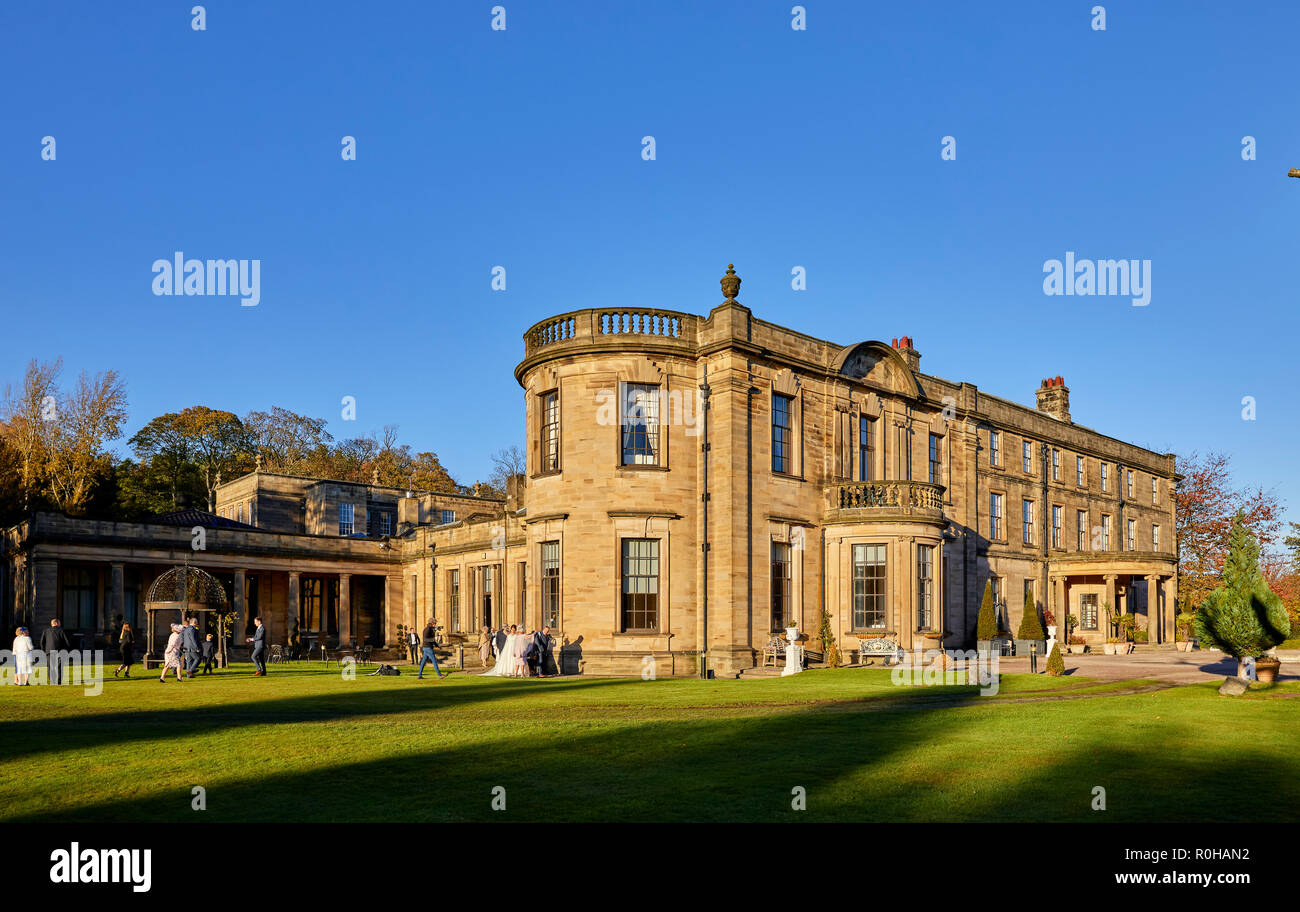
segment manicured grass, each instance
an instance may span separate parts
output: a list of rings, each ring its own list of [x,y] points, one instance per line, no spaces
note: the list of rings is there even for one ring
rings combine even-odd
[[[296,667],[253,680],[245,666],[191,682],[159,684],[151,677],[106,681],[102,695],[88,698],[76,687],[0,687],[0,820],[376,821],[381,820],[1106,820],[1294,820],[1300,803],[1300,758],[1293,749],[1300,685],[1257,686],[1243,698],[1219,697],[1216,683],[1141,691],[1149,682],[1099,683],[1073,677],[1004,675],[996,697],[966,686],[898,687],[886,670],[840,669],[758,681],[605,679],[505,680],[455,675],[444,681],[359,676],[345,681],[336,670]],[[1107,790],[1107,811],[1091,810],[1094,785]],[[206,789],[207,811],[191,810],[194,786]],[[806,789],[807,811],[790,809],[795,787]],[[490,808],[496,786],[505,787],[506,811]]]

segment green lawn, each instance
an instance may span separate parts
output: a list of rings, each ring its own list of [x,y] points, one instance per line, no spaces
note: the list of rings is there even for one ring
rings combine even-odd
[[[601,679],[503,680],[454,675],[445,681],[370,677],[343,680],[337,671],[298,667],[253,680],[246,667],[190,682],[159,685],[154,677],[107,681],[99,697],[71,687],[0,687],[0,820],[218,820],[346,821],[377,820],[1107,820],[1294,820],[1300,805],[1300,763],[1293,730],[1300,715],[1300,685],[1257,686],[1243,698],[1219,697],[1214,683],[1130,693],[1145,683],[1100,684],[1072,677],[1005,675],[997,697],[981,697],[972,687],[895,687],[885,670],[840,669],[758,681]],[[1091,811],[1092,788],[1105,787],[1108,811]],[[193,786],[206,789],[207,811],[190,810]],[[806,789],[807,811],[790,810],[794,787]],[[506,811],[490,809],[495,786],[506,789]]]

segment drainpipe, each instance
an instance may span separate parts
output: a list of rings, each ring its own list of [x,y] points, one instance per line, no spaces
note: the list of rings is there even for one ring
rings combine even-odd
[[[702,587],[703,596],[702,605],[702,641],[700,651],[700,677],[707,679],[709,675],[707,658],[708,644],[708,613],[709,555],[710,547],[708,522],[710,497],[709,486],[709,459],[710,447],[708,433],[711,389],[706,381],[699,386],[702,399],[703,425],[703,441],[701,447],[703,471],[703,482],[702,505],[703,525],[702,560],[703,564]]]
[[[752,385],[752,380],[747,392],[747,542],[747,648],[752,651],[753,631],[753,497],[753,396],[760,391]]]
[[[1040,447],[1042,507],[1042,532],[1040,552],[1041,556],[1041,599],[1046,607],[1050,598],[1049,555],[1050,515],[1048,468],[1049,448],[1047,443],[1043,442]],[[1064,525],[1064,516],[1062,516],[1062,525]],[[1058,617],[1058,632],[1060,620]]]

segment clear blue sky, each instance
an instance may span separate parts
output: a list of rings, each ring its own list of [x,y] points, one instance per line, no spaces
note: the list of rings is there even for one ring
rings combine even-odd
[[[1076,421],[1159,450],[1221,449],[1232,455],[1239,482],[1276,487],[1298,519],[1296,310],[1300,182],[1284,175],[1300,163],[1300,27],[1289,4],[1107,3],[1107,31],[1092,31],[1088,2],[898,4],[807,2],[807,31],[791,30],[790,2],[547,2],[507,0],[507,31],[489,29],[491,2],[207,2],[207,31],[192,32],[186,3],[10,3],[0,8],[0,291],[5,333],[0,378],[17,379],[27,358],[64,356],[67,372],[119,368],[128,382],[132,432],[154,415],[197,403],[242,412],[276,405],[329,419],[336,438],[398,424],[407,443],[436,451],[461,482],[487,475],[490,451],[522,441],[522,396],[512,376],[525,327],[552,313],[619,302],[705,313],[720,299],[717,281],[729,261],[744,279],[740,298],[756,315],[843,343],[911,334],[926,370],[1030,405],[1042,376],[1065,375]],[[261,259],[262,303],[247,309],[230,297],[154,297],[150,264],[179,250],[196,257]],[[1042,264],[1070,249],[1080,257],[1151,259],[1153,299],[1142,309],[1119,297],[1045,297]],[[357,422],[339,420],[342,396],[357,397]],[[492,266],[507,267],[508,291],[490,290]],[[357,137],[357,161],[340,160],[342,136]],[[790,289],[794,265],[808,269],[808,291]],[[1258,420],[1241,420],[1241,398],[1257,397]],[[957,161],[940,160],[943,136],[957,138]],[[44,135],[57,138],[57,161],[40,160]],[[642,136],[656,137],[657,161],[641,160]],[[1257,161],[1241,160],[1244,135],[1257,138]]]

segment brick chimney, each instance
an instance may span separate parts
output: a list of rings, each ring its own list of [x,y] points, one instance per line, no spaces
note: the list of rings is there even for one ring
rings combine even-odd
[[[1066,423],[1070,423],[1069,396],[1069,389],[1065,384],[1063,377],[1059,376],[1043,379],[1037,393],[1037,410]]]
[[[919,370],[920,353],[914,347],[913,339],[909,336],[905,336],[892,339],[891,346],[898,351],[911,370],[915,371]]]

